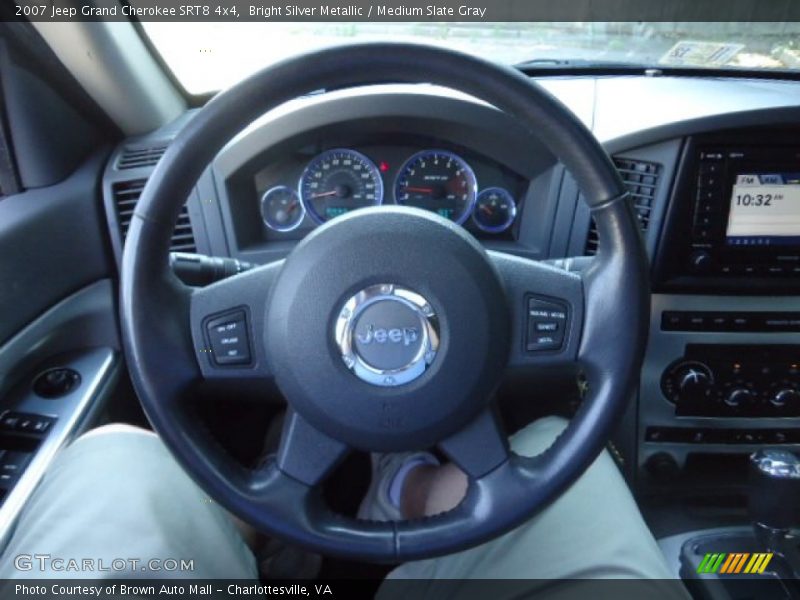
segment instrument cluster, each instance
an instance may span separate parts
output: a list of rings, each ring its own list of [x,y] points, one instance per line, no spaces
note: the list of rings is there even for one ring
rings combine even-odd
[[[316,151],[309,157],[305,151],[256,172],[255,183],[266,238],[289,239],[300,237],[312,228],[359,208],[388,204],[411,206],[431,211],[471,230],[480,237],[512,238],[528,181],[489,160],[471,154],[469,162],[462,153],[451,149],[372,146],[361,148],[337,147]]]

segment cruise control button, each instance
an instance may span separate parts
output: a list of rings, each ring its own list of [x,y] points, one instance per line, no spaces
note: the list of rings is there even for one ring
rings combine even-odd
[[[245,311],[235,311],[209,321],[206,326],[214,362],[222,366],[237,365],[245,365],[251,362],[250,348]]]

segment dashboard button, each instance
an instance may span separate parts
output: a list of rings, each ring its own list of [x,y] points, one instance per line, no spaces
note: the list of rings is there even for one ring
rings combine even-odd
[[[732,316],[731,322],[734,328],[738,330],[748,330],[751,326],[752,322],[752,318],[750,316],[743,314],[738,314]]]
[[[729,316],[725,314],[714,314],[709,319],[709,328],[714,331],[724,331],[729,328],[730,320]]]
[[[677,311],[664,311],[662,314],[662,321],[661,328],[665,331],[681,331],[685,326],[685,313]]]
[[[9,451],[4,454],[0,463],[0,486],[8,486],[14,483],[22,473],[32,458],[32,454],[27,452]]]
[[[0,421],[0,429],[7,431],[12,431],[16,430],[21,420],[21,415],[14,413],[6,413]]]
[[[694,221],[694,225],[707,228],[713,225],[713,219],[711,213],[698,213],[695,217]]]
[[[711,228],[704,226],[694,226],[692,232],[692,238],[696,241],[702,242],[707,241],[711,239]]]
[[[707,173],[705,174],[701,174],[698,179],[698,187],[702,188],[711,189],[715,189],[721,186],[721,179],[717,174],[711,173]]]
[[[722,170],[722,164],[719,162],[703,162],[700,166],[700,175],[719,175]]]
[[[697,191],[695,209],[697,214],[717,214],[720,212],[722,205],[722,197],[720,191],[711,189],[700,189]]]
[[[701,331],[706,329],[708,324],[709,318],[707,314],[703,313],[689,313],[686,319],[686,325],[688,330],[697,331]]]

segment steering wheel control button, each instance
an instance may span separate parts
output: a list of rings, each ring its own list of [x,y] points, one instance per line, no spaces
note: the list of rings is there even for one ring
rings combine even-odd
[[[216,364],[223,366],[239,366],[251,364],[251,357],[246,314],[244,310],[236,310],[208,320],[206,324],[206,330],[213,359]]]
[[[527,299],[527,325],[526,350],[530,352],[559,350],[563,345],[568,319],[568,308],[564,303],[549,299],[534,298]]]
[[[334,337],[346,366],[360,379],[373,385],[391,387],[406,384],[420,377],[435,358],[439,348],[439,335],[438,322],[433,308],[422,296],[408,289],[391,284],[380,284],[366,288],[346,301],[339,313],[335,326]]]

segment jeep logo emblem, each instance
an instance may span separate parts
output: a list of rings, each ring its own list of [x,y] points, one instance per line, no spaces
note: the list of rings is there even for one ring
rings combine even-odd
[[[390,284],[381,284],[366,288],[346,301],[340,310],[335,324],[334,337],[345,366],[363,381],[380,386],[396,386],[405,384],[421,376],[435,358],[439,347],[438,319],[432,307],[426,299],[411,290]]]
[[[363,344],[378,343],[376,344],[397,343],[401,343],[406,347],[416,342],[419,338],[419,329],[411,327],[386,329],[384,328],[376,328],[371,323],[367,328],[366,332],[357,334],[358,340]]]

